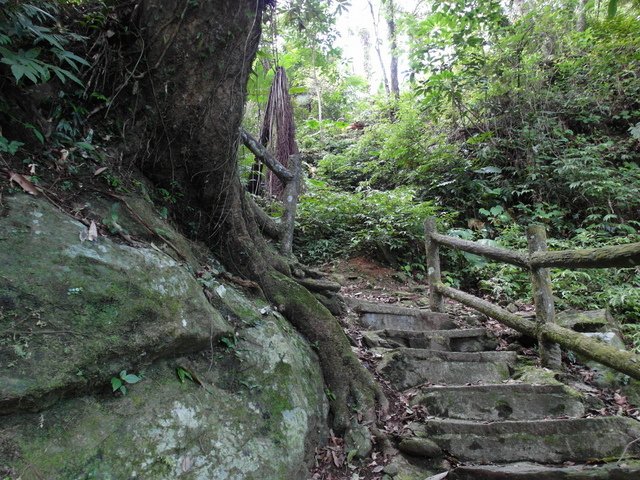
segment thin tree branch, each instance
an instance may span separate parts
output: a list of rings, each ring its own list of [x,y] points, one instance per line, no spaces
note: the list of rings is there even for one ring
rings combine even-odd
[[[255,156],[262,160],[273,173],[285,184],[294,179],[294,176],[292,172],[286,168],[277,160],[253,137],[242,128],[240,132],[243,143]]]

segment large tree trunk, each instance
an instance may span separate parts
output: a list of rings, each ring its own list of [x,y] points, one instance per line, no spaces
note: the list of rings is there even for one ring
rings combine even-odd
[[[157,182],[176,181],[184,188],[184,214],[196,210],[202,214],[201,235],[234,272],[259,283],[265,295],[310,342],[316,345],[328,389],[336,429],[342,432],[348,425],[350,403],[373,413],[376,399],[384,405],[386,401],[372,377],[362,366],[352,352],[348,340],[334,317],[310,293],[291,278],[289,267],[261,235],[238,174],[237,154],[247,81],[260,38],[262,10],[266,0],[202,0],[196,3],[189,0],[143,0],[141,16],[142,34],[147,52],[146,98],[153,115],[148,115],[146,129],[148,158],[144,164],[146,170]]]

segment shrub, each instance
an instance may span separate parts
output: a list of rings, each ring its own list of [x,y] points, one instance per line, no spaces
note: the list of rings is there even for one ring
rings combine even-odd
[[[340,191],[318,180],[310,180],[308,192],[302,197],[299,205],[296,244],[296,253],[305,261],[312,263],[324,262],[339,257],[362,254],[372,255],[395,264],[405,264],[424,265],[422,221],[428,216],[435,215],[437,211],[432,202],[418,202],[414,200],[415,193],[412,189],[405,187],[388,191],[368,190],[353,192]]]

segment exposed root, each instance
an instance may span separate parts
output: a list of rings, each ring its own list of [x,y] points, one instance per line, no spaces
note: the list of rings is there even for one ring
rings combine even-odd
[[[384,412],[388,407],[388,402],[381,389],[372,376],[362,365],[354,354],[347,338],[337,321],[325,307],[307,290],[290,278],[272,271],[271,274],[260,282],[267,296],[289,320],[317,349],[324,376],[333,417],[333,427],[336,432],[342,433],[347,429],[352,414],[360,413],[366,421],[376,421],[376,405]]]

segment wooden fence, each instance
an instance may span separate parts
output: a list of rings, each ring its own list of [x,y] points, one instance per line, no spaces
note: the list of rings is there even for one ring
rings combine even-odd
[[[528,253],[489,246],[437,233],[435,217],[429,217],[424,223],[428,270],[430,306],[433,311],[444,312],[444,297],[450,298],[479,311],[524,334],[538,339],[543,366],[554,369],[560,368],[560,347],[568,349],[640,380],[640,356],[626,351],[619,350],[595,339],[555,324],[555,309],[548,267],[579,268],[632,267],[640,265],[640,243],[581,250],[547,251],[545,227],[536,224],[527,228]],[[487,301],[443,284],[441,278],[439,249],[441,245],[518,266],[530,271],[536,316],[535,322],[509,312]]]

